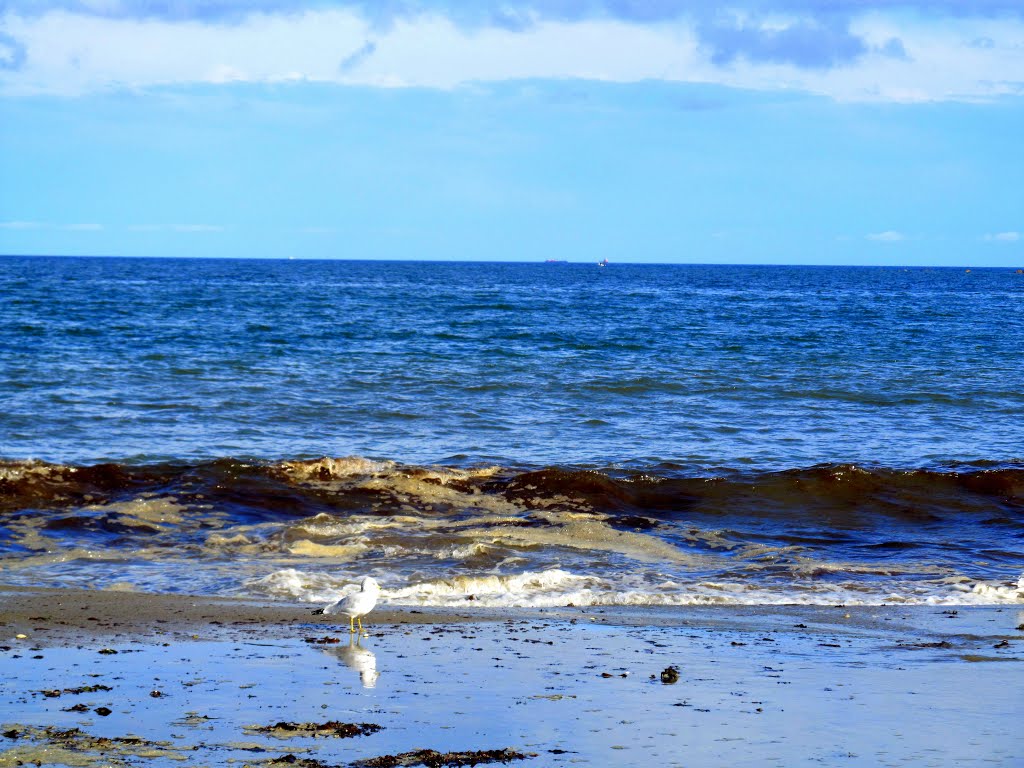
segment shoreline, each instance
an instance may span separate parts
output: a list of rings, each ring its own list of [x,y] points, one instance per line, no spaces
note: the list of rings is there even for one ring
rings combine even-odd
[[[450,609],[384,608],[369,615],[367,639],[350,638],[341,623],[310,614],[311,608],[256,600],[0,586],[0,768],[36,762],[83,766],[272,765],[274,760],[311,768],[358,765],[386,757],[411,760],[424,749],[463,759],[521,754],[512,764],[527,766],[790,766],[809,761],[848,766],[1012,764],[1024,747],[1019,731],[1019,691],[1024,672],[1024,608],[920,606],[690,606],[674,608]]]
[[[508,620],[538,620],[626,627],[654,626],[754,633],[799,631],[878,636],[924,634],[975,639],[976,643],[1024,638],[1024,605],[892,605],[725,604],[719,605],[641,606],[492,607],[378,606],[367,618],[367,626],[379,633],[382,627],[392,626],[504,622]],[[169,634],[177,638],[220,640],[234,630],[271,638],[319,629],[348,633],[343,619],[313,615],[314,605],[255,598],[0,585],[0,635],[31,633],[33,642],[59,646],[73,640],[112,636],[135,642],[153,641]],[[810,621],[805,630],[796,625]]]

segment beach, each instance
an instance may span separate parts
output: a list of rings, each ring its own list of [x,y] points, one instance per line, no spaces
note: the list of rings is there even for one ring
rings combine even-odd
[[[883,765],[1018,765],[1024,750],[1019,723],[1024,611],[1015,607],[870,606],[729,606],[656,608],[444,609],[383,609],[368,616],[369,638],[350,638],[346,628],[301,606],[248,600],[106,591],[6,588],[0,594],[3,735],[0,766],[28,764],[107,765],[309,765],[410,764],[410,760],[508,761],[525,765],[785,766],[802,764]],[[339,724],[367,727],[365,734],[331,735]]]
[[[0,267],[0,319],[11,332],[0,348],[0,506],[0,765],[384,767],[503,763],[530,766],[1016,766],[1024,753],[1019,724],[1024,666],[1024,466],[1020,441],[1023,335],[1003,330],[1019,310],[1022,282],[1007,270],[631,265],[347,262],[3,257]],[[312,612],[353,594],[369,575],[381,586],[365,637],[352,638],[345,618]]]

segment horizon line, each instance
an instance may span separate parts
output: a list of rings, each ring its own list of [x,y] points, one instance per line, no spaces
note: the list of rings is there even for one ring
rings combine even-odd
[[[80,254],[32,254],[0,253],[0,259],[112,259],[135,260],[216,261],[246,261],[269,262],[291,261],[312,262],[394,263],[443,264],[497,264],[567,266],[597,266],[598,261],[546,260],[427,259],[326,257],[252,256],[183,256]],[[1018,274],[1024,274],[1024,259],[1020,267],[964,263],[959,265],[941,264],[865,264],[829,263],[744,262],[654,261],[650,262],[620,261],[608,260],[607,266],[691,266],[714,267],[800,267],[823,268],[835,267],[854,268],[917,269],[1011,270]]]

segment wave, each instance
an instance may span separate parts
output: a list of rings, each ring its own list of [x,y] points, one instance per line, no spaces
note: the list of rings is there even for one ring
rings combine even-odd
[[[397,606],[465,607],[472,606],[488,608],[521,607],[545,608],[624,605],[645,606],[733,605],[1024,605],[1024,574],[1013,584],[974,583],[957,585],[953,590],[906,585],[901,591],[874,592],[861,589],[853,584],[809,587],[803,590],[775,589],[765,585],[738,581],[704,580],[686,584],[668,580],[653,584],[643,583],[639,578],[627,576],[614,579],[576,574],[559,568],[536,572],[528,571],[502,575],[490,574],[457,576],[419,581],[413,584],[384,588],[381,593],[381,604]],[[257,594],[315,604],[332,602],[358,590],[358,583],[326,572],[297,570],[290,567],[253,580],[247,585]]]
[[[359,457],[260,462],[225,459],[197,463],[64,465],[32,461],[0,461],[0,513],[32,507],[65,507],[109,502],[146,493],[168,494],[270,514],[290,516],[399,503],[418,509],[473,502],[472,506],[499,510],[506,505],[587,509],[621,517],[614,521],[621,528],[651,528],[660,521],[692,516],[707,518],[811,519],[844,529],[870,525],[875,517],[919,523],[972,514],[986,516],[991,524],[1019,524],[1024,505],[1024,462],[1017,460],[988,465],[953,464],[946,467],[914,469],[869,468],[852,465],[827,465],[759,473],[728,470],[705,473],[666,463],[627,468],[544,467],[540,468],[419,466]]]
[[[256,593],[307,599],[333,596],[366,571],[379,575],[389,598],[414,604],[555,605],[749,603],[1021,602],[1021,590],[1012,586],[1024,566],[1024,556],[1014,544],[1024,532],[1024,467],[1018,462],[904,470],[836,465],[757,473],[734,471],[701,472],[668,463],[623,467],[418,466],[361,457],[269,461],[229,459],[195,463],[66,465],[29,461],[0,461],[0,559],[8,581],[48,586],[134,584],[141,589],[177,591],[186,572],[191,589],[216,594]]]

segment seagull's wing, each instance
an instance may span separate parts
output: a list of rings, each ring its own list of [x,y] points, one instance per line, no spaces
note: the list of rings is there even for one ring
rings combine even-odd
[[[334,603],[324,608],[322,612],[326,615],[330,615],[347,612],[351,607],[352,602],[354,595],[350,595],[340,599]]]

